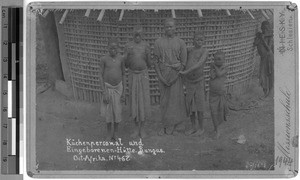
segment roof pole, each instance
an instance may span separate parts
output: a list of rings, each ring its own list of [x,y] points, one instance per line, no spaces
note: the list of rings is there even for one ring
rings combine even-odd
[[[198,14],[199,17],[203,17],[202,11],[203,10],[199,9],[197,10]]]
[[[91,10],[92,9],[87,9],[86,14],[85,12],[85,17],[89,17]]]
[[[252,19],[256,19],[255,18],[249,10],[248,8],[247,10],[246,10],[249,15],[250,15]]]
[[[59,24],[63,24],[64,21],[69,11],[70,10],[65,10],[65,11],[59,23]]]
[[[102,21],[103,15],[104,17],[105,9],[102,9],[97,19],[97,21]]]
[[[123,21],[122,20],[124,13],[124,9],[122,9],[120,14],[119,21]]]

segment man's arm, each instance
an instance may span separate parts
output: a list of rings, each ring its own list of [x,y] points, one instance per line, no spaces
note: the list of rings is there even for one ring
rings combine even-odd
[[[204,52],[200,58],[200,59],[195,65],[188,69],[184,71],[179,72],[182,74],[187,74],[199,68],[205,64],[208,59],[207,56],[208,58],[209,52],[206,50],[204,50]]]
[[[108,93],[106,88],[105,86],[104,77],[103,79],[104,75],[105,65],[105,60],[103,56],[100,60],[100,83],[102,88],[101,92],[103,97],[103,102],[107,104],[109,103]]]
[[[218,67],[214,65],[215,70],[217,78],[218,77],[220,77],[226,74],[227,74],[228,70],[227,66],[225,66],[225,65],[219,68]]]
[[[260,44],[260,42],[262,38],[262,33],[261,32],[257,32],[256,35],[256,37],[255,37],[253,45],[256,46],[259,44]]]
[[[179,41],[180,45],[180,60],[179,60],[180,62],[175,64],[171,64],[171,65],[166,64],[167,67],[170,67],[177,71],[180,71],[184,69],[186,65],[187,57],[187,49],[185,44],[183,40],[180,39]]]
[[[123,58],[125,67],[128,68],[129,64],[129,46],[127,43],[124,48],[124,53]]]
[[[264,39],[264,35],[263,34],[259,32],[259,33],[256,34],[256,37],[254,41],[254,45],[257,46],[261,43],[264,47],[265,49],[266,47],[267,51],[274,53],[273,50],[274,52],[272,45],[269,46]]]
[[[180,69],[178,69],[179,71],[184,69],[186,65],[187,59],[187,48],[185,43],[182,39],[181,41],[180,50],[181,50],[180,59],[181,65]]]
[[[101,89],[102,87],[101,91],[104,92],[105,90],[104,77],[103,79],[105,65],[104,62],[104,58],[102,58],[104,57],[100,58],[100,64],[99,62],[100,66],[100,78],[99,76],[100,81]]]
[[[159,80],[164,84],[167,86],[170,86],[170,84],[166,81],[162,75],[158,66],[158,63],[156,62],[155,61],[154,66],[155,70]]]
[[[121,97],[122,102],[123,101],[125,101],[125,95],[126,83],[125,85],[126,80],[125,65],[125,59],[122,59],[121,65],[122,77],[122,81],[123,89]]]
[[[274,40],[272,36],[271,41],[271,45],[270,43],[272,53],[274,54]]]
[[[168,82],[164,79],[160,71],[159,65],[158,65],[160,58],[160,54],[159,47],[156,41],[154,44],[154,67],[159,80],[164,84],[168,86],[169,86]]]

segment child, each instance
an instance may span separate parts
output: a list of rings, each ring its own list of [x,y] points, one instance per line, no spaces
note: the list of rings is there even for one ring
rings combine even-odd
[[[145,121],[150,115],[150,90],[149,81],[148,70],[151,66],[150,59],[150,47],[148,43],[142,41],[142,27],[136,26],[133,33],[133,41],[128,43],[125,47],[125,51],[126,57],[125,65],[129,70],[129,99],[131,116],[133,119],[135,124],[135,128],[134,133],[130,136],[133,138],[139,137],[144,138],[146,135],[144,128]]]
[[[188,51],[188,55],[187,62],[185,70],[180,72],[182,74],[185,76],[186,96],[186,102],[187,112],[192,124],[192,129],[186,132],[187,135],[192,135],[199,136],[204,133],[203,122],[203,117],[205,97],[204,76],[204,72],[203,72],[205,64],[208,58],[208,50],[203,47],[205,37],[203,33],[198,31],[194,35],[194,47]],[[195,120],[198,116],[198,122],[199,126],[197,129]]]
[[[260,84],[263,89],[264,95],[266,97],[268,96],[273,86],[273,72],[274,56],[274,52],[273,31],[269,22],[267,21],[263,21],[261,27],[262,32],[256,34],[256,39],[255,37],[254,45],[257,46],[258,54],[259,54],[261,58],[259,72],[259,80]]]
[[[115,38],[109,39],[108,48],[109,53],[101,58],[100,62],[101,70],[101,77],[102,87],[104,87],[103,94],[103,100],[101,106],[101,114],[103,114],[106,120],[107,126],[107,136],[106,140],[110,141],[111,140],[117,140],[116,134],[118,130],[118,124],[122,121],[121,115],[122,109],[121,100],[123,100],[124,94],[124,66],[123,57],[118,54],[119,45],[118,44],[118,40]]]
[[[226,121],[226,117],[228,109],[227,110],[227,105],[225,97],[226,92],[225,87],[225,83],[227,71],[227,67],[224,65],[225,57],[225,53],[221,51],[217,51],[214,55],[214,63],[212,63],[211,68],[210,74],[211,74],[210,84],[209,101],[211,113],[212,121],[213,121],[214,129],[216,134],[216,138],[218,139],[220,135],[219,128],[218,126],[224,121]]]

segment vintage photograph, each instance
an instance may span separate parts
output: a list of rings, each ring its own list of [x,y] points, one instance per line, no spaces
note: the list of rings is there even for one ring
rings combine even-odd
[[[34,156],[36,172],[45,171],[108,171],[112,170],[125,171],[159,171],[244,170],[273,171],[277,160],[275,156],[274,85],[274,14],[273,8],[259,9],[209,9],[131,8],[73,8],[45,8],[35,9],[31,17],[35,17],[35,70],[35,108],[35,135],[34,142],[35,152]]]

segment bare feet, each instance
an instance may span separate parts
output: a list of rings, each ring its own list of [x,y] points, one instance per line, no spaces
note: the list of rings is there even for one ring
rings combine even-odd
[[[171,134],[174,136],[178,136],[182,134],[177,131],[175,131]]]
[[[193,134],[196,133],[197,130],[193,128],[189,130],[184,133],[188,136]]]
[[[191,135],[193,136],[200,136],[205,132],[204,129],[199,129],[193,134]]]
[[[140,135],[141,138],[146,138],[147,136],[146,132],[142,129],[141,128]]]
[[[117,141],[118,141],[118,137],[119,138],[115,133],[112,138],[112,140]]]
[[[160,129],[160,131],[158,133],[159,136],[162,136],[166,134],[166,128],[164,128]]]
[[[111,135],[107,135],[107,136],[105,140],[106,141],[111,141],[112,140],[112,136]]]
[[[220,132],[219,131],[215,131],[215,139],[219,139],[220,137]]]
[[[175,127],[173,126],[166,128],[166,134],[168,135],[172,135],[175,129]]]

